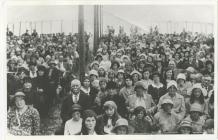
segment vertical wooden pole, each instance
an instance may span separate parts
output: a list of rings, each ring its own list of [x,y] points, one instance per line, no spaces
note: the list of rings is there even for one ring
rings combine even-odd
[[[80,56],[79,63],[79,72],[80,80],[82,81],[83,78],[85,74],[85,43],[84,28],[84,6],[80,5],[79,4],[78,20],[78,25],[79,41],[79,58]]]
[[[99,20],[99,19],[98,15],[99,17],[98,11],[99,13],[98,8],[98,7],[96,4],[94,7],[94,47],[93,45],[94,49],[93,47],[94,51],[93,52],[95,56],[96,53],[98,48],[98,44],[99,32],[99,22],[98,24]]]
[[[101,5],[101,34],[103,37],[103,5]]]

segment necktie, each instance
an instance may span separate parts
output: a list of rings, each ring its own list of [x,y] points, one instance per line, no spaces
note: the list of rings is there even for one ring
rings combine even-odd
[[[76,94],[75,99],[75,101],[73,102],[78,103],[78,96]]]

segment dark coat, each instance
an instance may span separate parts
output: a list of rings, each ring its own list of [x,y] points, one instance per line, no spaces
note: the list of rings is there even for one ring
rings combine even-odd
[[[36,93],[34,97],[35,97],[34,100],[34,107],[38,110],[40,115],[42,116],[40,117],[45,116],[46,116],[47,112],[47,92],[48,80],[45,76],[41,77],[42,76],[37,76],[34,81],[34,86],[36,87],[34,87],[36,90]],[[44,92],[39,92],[37,89],[42,89],[43,91]]]
[[[149,93],[152,97],[156,105],[157,104],[158,104],[160,97],[166,93],[166,89],[165,86],[159,88],[155,87],[152,85],[151,84],[148,88],[148,95]]]
[[[72,105],[74,104],[72,97],[72,95],[68,95],[63,101],[61,109],[61,116],[63,123],[64,123],[72,117],[71,114]],[[90,99],[89,95],[86,94],[81,91],[80,90],[79,100],[77,104],[78,104],[83,108],[81,109],[85,110],[90,108]]]
[[[39,76],[37,76],[33,82],[35,82],[33,84],[36,89],[39,88],[40,89],[44,89],[42,90],[46,91],[48,84],[48,78],[44,76],[43,77]]]
[[[131,120],[129,121],[130,129],[131,127],[133,132],[131,133],[151,133],[152,129],[152,127],[149,121],[144,118],[141,120],[140,120],[136,118],[133,120]]]
[[[56,92],[57,87],[60,82],[59,75],[60,73],[58,69],[56,68],[54,68],[50,76],[49,77],[49,73],[50,69],[49,68],[46,74],[47,80],[48,78],[48,84],[47,88],[48,94],[50,99],[52,100],[53,96],[57,93]]]
[[[58,69],[56,68],[54,68],[50,77],[49,74],[50,69],[49,68],[46,74],[47,78],[48,78],[49,84],[57,85],[59,81],[59,75],[60,73]]]

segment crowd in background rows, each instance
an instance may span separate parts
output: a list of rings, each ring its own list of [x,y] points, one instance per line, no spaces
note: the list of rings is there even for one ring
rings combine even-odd
[[[213,34],[209,35],[184,31],[180,33],[167,34],[159,33],[158,27],[151,28],[149,33],[140,33],[137,28],[131,28],[130,36],[126,34],[122,26],[116,35],[113,27],[108,26],[108,32],[99,39],[99,44],[97,52],[93,52],[90,48],[89,40],[91,36],[85,32],[86,74],[81,80],[79,77],[79,67],[80,58],[78,44],[78,34],[73,34],[65,35],[64,33],[50,34],[38,34],[35,30],[31,33],[27,32],[20,36],[15,35],[8,28],[7,33],[7,57],[8,61],[7,65],[8,71],[7,75],[8,119],[8,129],[11,134],[16,135],[40,135],[40,120],[47,117],[50,109],[56,104],[61,104],[61,115],[62,123],[55,133],[56,135],[121,134],[137,134],[178,133],[182,134],[207,133],[213,133],[214,125],[213,121],[214,117],[214,41]]]

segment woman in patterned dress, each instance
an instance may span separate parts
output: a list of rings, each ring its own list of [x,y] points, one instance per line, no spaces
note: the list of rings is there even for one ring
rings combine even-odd
[[[10,134],[15,135],[22,135],[20,136],[29,135],[39,135],[40,125],[40,119],[39,114],[37,110],[31,106],[26,105],[25,100],[25,94],[22,92],[16,92],[14,96],[14,104],[15,106],[11,108],[8,112],[7,119],[7,126]]]

